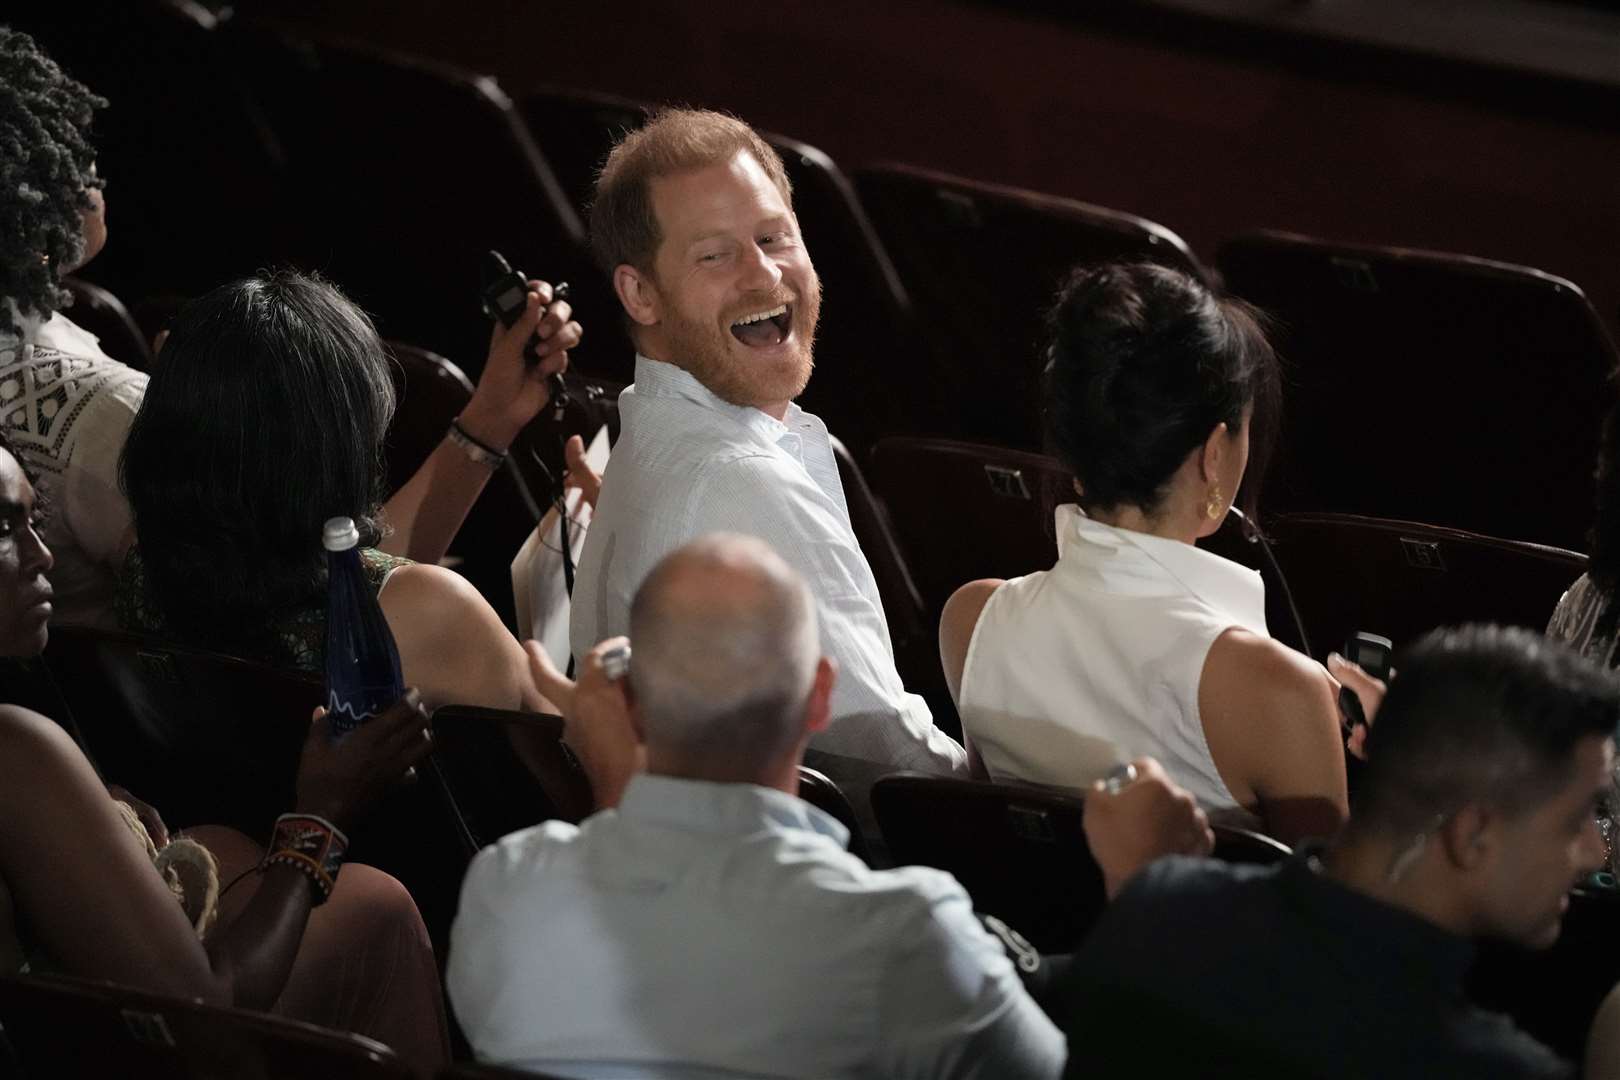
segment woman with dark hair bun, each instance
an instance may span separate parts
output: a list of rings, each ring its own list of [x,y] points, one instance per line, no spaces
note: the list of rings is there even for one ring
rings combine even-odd
[[[942,660],[976,761],[991,777],[1084,788],[1122,762],[1151,755],[1217,819],[1255,823],[1285,841],[1332,833],[1346,816],[1346,781],[1334,681],[1319,664],[1273,641],[1266,632],[1263,586],[1257,573],[1194,546],[1219,528],[1243,482],[1256,418],[1275,408],[1277,361],[1252,308],[1216,295],[1181,271],[1148,264],[1114,264],[1073,272],[1048,317],[1047,405],[1050,440],[1073,475],[1077,501],[1055,512],[1059,560],[1052,570],[1008,581],[983,580],[964,585],[947,603],[941,625]]]

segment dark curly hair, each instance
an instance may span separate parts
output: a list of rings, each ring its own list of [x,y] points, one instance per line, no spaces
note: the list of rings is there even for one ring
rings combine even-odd
[[[363,546],[376,546],[383,532],[377,520],[383,485],[383,440],[396,403],[390,361],[369,318],[334,286],[314,275],[284,269],[230,282],[187,304],[177,317],[121,452],[121,483],[132,509],[148,599],[175,635],[281,660],[272,628],[290,615],[323,602],[325,554],[320,539],[325,520],[338,515],[355,519]]]
[[[83,253],[82,213],[94,206],[88,192],[104,185],[92,170],[96,154],[88,136],[94,112],[108,103],[66,74],[24,33],[0,26],[0,252],[0,300],[12,300],[19,312],[43,317],[69,301],[60,284],[61,267],[75,263]],[[19,334],[10,312],[0,305],[0,329]]]
[[[1152,515],[1162,503],[1167,483],[1184,460],[1223,421],[1234,435],[1242,429],[1245,409],[1253,404],[1250,465],[1246,487],[1250,509],[1263,476],[1277,414],[1279,368],[1257,311],[1241,301],[1217,295],[1183,271],[1148,263],[1115,263],[1072,270],[1047,317],[1047,417],[1049,445],[1079,481],[1082,509],[1109,511],[1128,504]]]

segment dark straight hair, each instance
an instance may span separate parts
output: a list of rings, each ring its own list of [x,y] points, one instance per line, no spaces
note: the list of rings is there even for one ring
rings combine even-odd
[[[395,402],[389,361],[370,319],[336,288],[317,276],[282,269],[231,282],[188,304],[176,318],[126,442],[121,461],[121,482],[133,512],[148,597],[173,632],[260,651],[271,641],[270,622],[319,600],[325,565],[320,531],[326,518],[354,517],[364,546],[378,543],[383,441]]]

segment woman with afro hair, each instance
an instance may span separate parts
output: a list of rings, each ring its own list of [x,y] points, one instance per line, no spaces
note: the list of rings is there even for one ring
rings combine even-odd
[[[115,569],[132,536],[130,512],[118,489],[118,455],[146,388],[146,376],[105,355],[96,339],[56,309],[70,300],[60,281],[94,257],[106,241],[105,209],[90,136],[93,115],[107,103],[65,73],[25,34],[0,27],[0,298],[0,423],[23,464],[38,478],[41,498],[53,508],[43,538],[56,555],[56,604],[60,619],[112,626],[110,602]]]

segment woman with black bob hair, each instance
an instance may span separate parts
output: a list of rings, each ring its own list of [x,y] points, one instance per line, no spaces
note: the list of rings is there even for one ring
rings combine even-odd
[[[137,543],[124,563],[117,592],[118,619],[123,627],[314,671],[324,663],[326,557],[321,541],[323,523],[333,516],[351,516],[361,532],[363,566],[398,645],[405,680],[418,687],[430,708],[450,701],[504,708],[540,708],[523,652],[485,600],[459,574],[381,553],[382,447],[395,404],[387,357],[370,320],[336,288],[315,276],[285,269],[231,282],[190,303],[177,317],[123,451],[122,481],[133,511]]]
[[[1277,398],[1278,366],[1255,311],[1237,300],[1221,297],[1179,270],[1148,264],[1113,264],[1073,271],[1048,317],[1048,438],[1073,476],[1077,502],[1056,508],[1057,562],[1053,569],[1010,581],[980,580],[961,587],[946,604],[941,627],[942,658],[975,760],[991,776],[1084,789],[1122,762],[1151,755],[1218,820],[1256,823],[1285,841],[1333,833],[1347,814],[1343,747],[1340,741],[1335,682],[1319,664],[1270,639],[1265,625],[1263,585],[1257,573],[1194,546],[1219,528],[1243,483],[1257,412],[1266,431]]]

